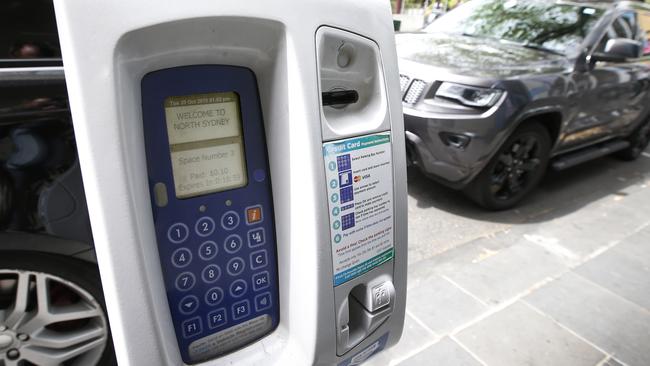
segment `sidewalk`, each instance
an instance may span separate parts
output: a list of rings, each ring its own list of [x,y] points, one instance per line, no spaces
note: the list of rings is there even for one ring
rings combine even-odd
[[[549,221],[516,225],[489,237],[482,237],[427,259],[420,260],[410,266],[406,321],[404,334],[399,344],[370,360],[367,365],[488,366],[555,365],[587,366],[600,365],[650,366],[650,181],[642,181],[605,196],[575,211]]]

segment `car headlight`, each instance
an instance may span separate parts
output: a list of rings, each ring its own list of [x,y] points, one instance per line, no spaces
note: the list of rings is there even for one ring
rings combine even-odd
[[[438,97],[452,99],[464,105],[475,107],[491,107],[498,101],[503,94],[502,90],[477,87],[473,86],[469,86],[447,82],[443,82],[437,90],[435,95]]]

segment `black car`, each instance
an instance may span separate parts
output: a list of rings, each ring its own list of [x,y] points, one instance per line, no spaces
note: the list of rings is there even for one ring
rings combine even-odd
[[[0,3],[0,365],[113,365],[115,361],[96,260],[70,114],[52,0],[5,0]]]
[[[453,188],[464,190],[477,203],[489,209],[505,209],[515,205],[538,184],[548,166],[561,170],[597,157],[613,153],[626,160],[637,159],[646,148],[650,139],[650,58],[644,57],[648,50],[649,9],[639,2],[610,2],[538,0],[472,0],[438,19],[421,33],[397,35],[407,146],[409,160],[427,175]]]

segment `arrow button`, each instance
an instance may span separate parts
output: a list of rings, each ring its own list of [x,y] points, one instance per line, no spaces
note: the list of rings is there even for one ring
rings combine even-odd
[[[179,307],[180,312],[187,315],[192,313],[196,311],[198,307],[198,299],[196,296],[191,295],[184,297],[181,301]]]
[[[243,280],[240,279],[233,282],[230,287],[230,293],[233,297],[238,298],[242,296],[246,293],[247,287],[247,283]]]

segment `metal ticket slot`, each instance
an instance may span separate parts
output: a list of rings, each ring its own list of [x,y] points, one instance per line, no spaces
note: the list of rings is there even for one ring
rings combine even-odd
[[[296,0],[216,3],[206,0],[191,3],[115,0],[110,5],[79,0],[55,1],[75,129],[99,263],[117,356],[121,365],[232,365],[355,365],[399,341],[405,312],[407,247],[405,154],[397,67],[389,4],[380,2]]]

